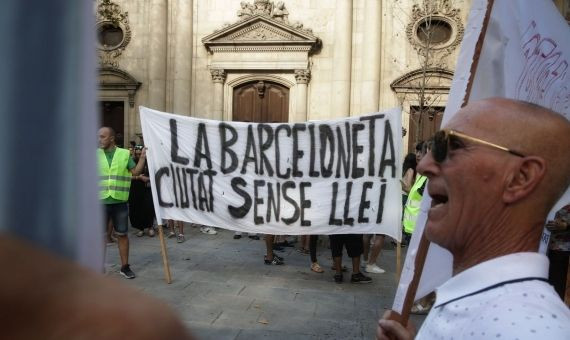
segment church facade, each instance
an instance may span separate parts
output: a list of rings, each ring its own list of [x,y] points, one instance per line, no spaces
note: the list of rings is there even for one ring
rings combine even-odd
[[[119,144],[139,140],[141,130],[138,109],[140,105],[163,111],[202,118],[231,121],[272,122],[300,122],[353,116],[395,107],[402,107],[404,151],[411,149],[415,141],[427,137],[437,129],[445,106],[471,2],[467,0],[244,0],[96,0],[99,64],[99,93],[102,124],[114,127],[120,135]],[[425,112],[421,123],[418,118],[421,112]]]

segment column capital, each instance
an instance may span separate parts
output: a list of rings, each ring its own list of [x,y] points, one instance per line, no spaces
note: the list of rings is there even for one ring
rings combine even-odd
[[[310,70],[306,69],[299,69],[294,71],[297,84],[307,84],[310,80],[311,74]]]
[[[224,69],[210,69],[211,76],[214,83],[221,83],[223,84],[226,78],[226,73]]]

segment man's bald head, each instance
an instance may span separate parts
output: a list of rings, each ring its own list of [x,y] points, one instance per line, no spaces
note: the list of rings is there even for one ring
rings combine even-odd
[[[498,98],[492,98],[471,103],[462,109],[444,127],[472,138],[456,135],[448,140],[446,159],[436,161],[432,154],[427,154],[417,167],[418,171],[429,178],[428,189],[433,204],[428,213],[428,220],[425,231],[428,239],[451,251],[454,256],[454,267],[457,271],[493,257],[521,251],[535,251],[538,245],[543,225],[549,211],[570,183],[570,163],[565,157],[570,147],[570,123],[560,115],[545,108],[520,101]],[[482,140],[518,152],[514,154],[484,144]]]
[[[99,130],[98,134],[99,142],[99,147],[105,150],[107,150],[111,149],[115,147],[115,136],[116,134],[113,128],[109,127],[101,127]]]
[[[567,157],[570,149],[570,122],[561,115],[553,111],[538,105],[522,101],[503,98],[491,98],[471,103],[460,111],[449,123],[449,128],[453,126],[455,120],[468,120],[469,130],[478,130],[476,137],[504,146],[521,153],[526,156],[538,156],[546,161],[546,173],[541,185],[536,188],[549,209],[559,198],[570,184],[570,162]],[[472,131],[463,131],[468,134]]]

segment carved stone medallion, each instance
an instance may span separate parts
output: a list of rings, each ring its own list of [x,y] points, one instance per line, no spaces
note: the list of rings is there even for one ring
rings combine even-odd
[[[463,37],[464,29],[460,15],[460,10],[452,6],[449,0],[423,0],[423,5],[415,4],[412,8],[412,15],[409,23],[406,28],[406,33],[409,41],[414,48],[420,55],[424,57],[428,67],[443,67],[444,59],[452,53],[459,45]]]
[[[131,32],[129,24],[128,13],[121,10],[120,6],[110,0],[101,0],[97,7],[97,15],[96,24],[98,39],[99,62],[102,67],[118,67],[118,59],[131,40]]]

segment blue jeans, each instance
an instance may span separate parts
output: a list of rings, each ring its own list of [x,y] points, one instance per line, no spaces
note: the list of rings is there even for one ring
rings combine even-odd
[[[111,219],[116,235],[120,236],[127,235],[128,231],[128,208],[127,203],[118,203],[114,204],[104,204],[105,208],[105,230],[110,218]]]

